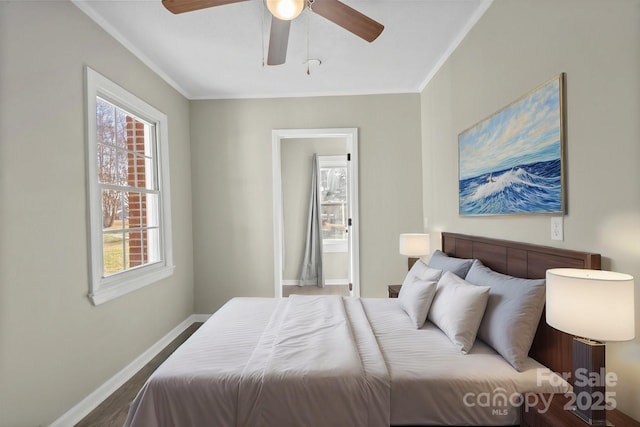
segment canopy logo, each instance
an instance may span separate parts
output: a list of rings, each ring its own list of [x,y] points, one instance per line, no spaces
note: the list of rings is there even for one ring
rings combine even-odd
[[[554,394],[548,394],[509,392],[500,386],[491,391],[476,393],[472,392],[466,393],[463,398],[464,405],[468,407],[479,407],[491,409],[491,416],[509,416],[511,409],[523,407],[528,412],[530,408],[542,413],[548,412]],[[616,409],[615,391],[596,391],[592,393],[581,391],[577,393],[568,392],[564,395],[569,399],[563,408],[567,410],[577,408],[581,410],[587,410]],[[578,387],[595,387],[612,388],[616,386],[618,378],[614,372],[606,372],[603,368],[598,372],[591,372],[583,367],[575,371],[574,385]],[[567,381],[572,378],[572,373],[566,372],[561,374],[556,374],[546,369],[537,369],[537,385],[542,393],[556,390],[556,394],[568,389]]]
[[[499,387],[490,392],[473,393],[471,392],[465,394],[463,398],[464,405],[468,407],[479,407],[491,409],[491,416],[506,416],[510,414],[510,410],[524,406],[526,411],[530,408],[537,407],[542,403],[542,411],[546,412],[551,404],[552,395],[541,395],[533,393],[528,393],[524,394],[516,392],[509,393],[503,388]]]

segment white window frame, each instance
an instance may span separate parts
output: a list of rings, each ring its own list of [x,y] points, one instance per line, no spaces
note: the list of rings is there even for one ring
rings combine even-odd
[[[343,155],[333,156],[324,156],[322,155],[318,156],[318,169],[336,167],[341,167],[348,169],[347,154]],[[348,239],[326,239],[322,238],[323,248],[323,252],[328,253],[348,253]],[[320,180],[318,180],[318,191],[320,191]],[[348,195],[347,200],[346,204],[348,204]]]
[[[92,69],[86,66],[85,72],[87,136],[87,186],[89,207],[88,211],[90,280],[88,297],[94,305],[98,305],[171,276],[174,269],[172,251],[168,141],[168,121],[166,115]],[[160,226],[160,261],[152,264],[145,265],[104,277],[103,272],[102,194],[98,183],[97,164],[96,97],[100,97],[151,124],[155,128],[157,177],[160,202],[159,222]]]

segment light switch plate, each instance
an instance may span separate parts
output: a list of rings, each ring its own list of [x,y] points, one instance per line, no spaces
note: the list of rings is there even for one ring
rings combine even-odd
[[[563,217],[559,216],[561,217],[551,217],[551,239],[553,240],[557,240],[561,241],[564,240],[563,233]]]

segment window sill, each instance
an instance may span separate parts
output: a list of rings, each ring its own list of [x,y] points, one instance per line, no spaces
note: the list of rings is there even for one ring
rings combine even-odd
[[[348,253],[348,245],[346,240],[332,239],[323,240],[323,252],[330,253]]]
[[[157,268],[138,272],[131,272],[125,277],[121,279],[112,281],[111,283],[102,285],[98,288],[89,293],[89,300],[96,306],[152,284],[166,278],[171,276],[176,266],[162,266]]]

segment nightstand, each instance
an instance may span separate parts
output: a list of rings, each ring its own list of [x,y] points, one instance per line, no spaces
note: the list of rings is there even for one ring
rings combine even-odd
[[[521,427],[589,427],[589,425],[565,408],[570,399],[563,394],[558,394],[552,395],[546,394],[544,395],[538,395],[537,403],[534,407],[535,399],[532,395],[529,406],[525,405],[521,405]],[[640,427],[640,423],[617,410],[607,410],[607,421],[618,427]],[[545,402],[548,402],[551,397],[551,403],[545,412]]]
[[[388,285],[388,294],[389,298],[398,298],[399,292],[402,285]]]

